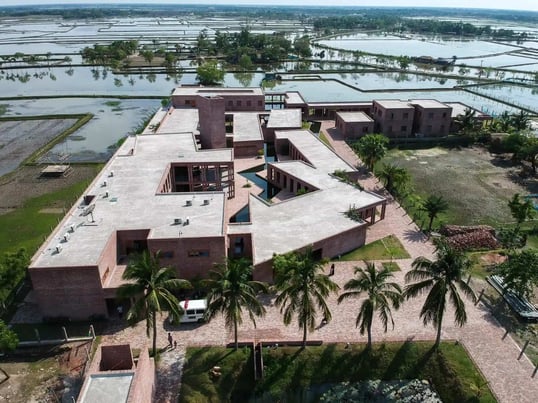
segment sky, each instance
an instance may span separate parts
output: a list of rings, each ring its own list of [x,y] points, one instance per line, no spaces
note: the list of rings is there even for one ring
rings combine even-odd
[[[538,0],[466,0],[332,0],[330,3],[325,0],[216,0],[103,0],[0,0],[0,6],[18,5],[69,4],[122,4],[137,3],[190,4],[224,4],[247,5],[261,5],[265,4],[274,5],[312,5],[325,6],[329,5],[334,6],[391,6],[396,7],[400,6],[415,7],[485,8],[496,9],[528,10],[538,11]]]

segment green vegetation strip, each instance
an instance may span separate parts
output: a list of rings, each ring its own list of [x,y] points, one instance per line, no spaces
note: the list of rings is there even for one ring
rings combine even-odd
[[[64,210],[68,210],[88,185],[91,180],[85,180],[58,191],[49,193],[29,200],[21,207],[9,213],[0,215],[0,228],[7,229],[4,231],[0,231],[0,256],[7,252],[15,252],[20,248],[25,248],[29,255],[34,253],[58,222],[64,214]],[[101,165],[95,165],[95,175],[99,172]],[[52,213],[44,213],[45,209],[52,209],[50,211],[59,211]]]
[[[188,349],[179,402],[248,401],[255,396],[261,401],[299,401],[306,389],[329,387],[340,382],[373,379],[393,380],[402,379],[428,379],[444,402],[496,402],[486,382],[461,345],[450,342],[442,343],[438,351],[431,350],[432,343],[406,342],[377,344],[369,353],[361,343],[346,349],[344,345],[332,344],[316,347],[307,347],[304,351],[298,348],[284,347],[263,350],[264,376],[259,382],[254,382],[252,353],[246,347],[237,351],[220,347]],[[210,370],[216,366],[220,367],[220,376],[211,375]]]
[[[410,258],[409,254],[395,235],[390,235],[384,238],[363,246],[348,253],[341,256],[340,260],[345,261],[378,260],[401,259]]]

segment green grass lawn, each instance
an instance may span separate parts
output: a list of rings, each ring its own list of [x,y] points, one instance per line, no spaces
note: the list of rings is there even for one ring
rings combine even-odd
[[[188,349],[179,402],[191,402],[246,401],[256,395],[261,402],[284,401],[297,401],[310,386],[327,387],[340,382],[373,379],[393,380],[400,379],[425,379],[431,381],[435,389],[445,403],[456,402],[494,402],[495,400],[488,388],[484,379],[472,362],[462,346],[451,342],[442,343],[438,352],[431,350],[432,343],[412,342],[386,343],[374,345],[372,352],[365,351],[363,344],[352,345],[348,350],[342,344],[330,344],[317,347],[308,347],[304,350],[290,347],[281,347],[277,349],[264,349],[264,377],[255,384],[253,377],[253,363],[249,348],[240,349],[236,352],[221,347]],[[212,379],[209,370],[215,366],[220,366],[222,376]],[[476,388],[480,389],[480,397],[477,397]]]
[[[389,236],[358,248],[346,254],[341,256],[340,261],[357,261],[364,260],[368,261],[375,260],[379,260],[400,259],[409,258],[410,256],[397,237],[393,235],[389,235]]]
[[[0,256],[7,252],[14,252],[21,248],[25,248],[29,255],[32,255],[37,249],[63,216],[63,209],[68,210],[88,185],[90,181],[86,180],[60,190],[27,201],[23,207],[9,213],[0,216],[0,228],[7,229],[0,232]],[[42,212],[46,209],[57,209],[58,212]],[[100,166],[95,165],[96,173],[100,170]]]

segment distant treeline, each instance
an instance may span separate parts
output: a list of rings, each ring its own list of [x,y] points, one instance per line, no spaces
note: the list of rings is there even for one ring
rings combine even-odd
[[[505,29],[494,29],[490,26],[480,26],[469,23],[431,19],[420,19],[400,18],[392,15],[380,16],[358,15],[352,15],[350,16],[337,16],[318,18],[314,20],[314,29],[319,30],[361,29],[372,30],[383,30],[388,32],[430,34],[474,36],[486,36],[495,38],[516,39],[522,40],[526,38],[528,34]]]
[[[423,17],[423,20],[442,16],[446,17],[467,19],[472,18],[485,18],[522,23],[538,23],[538,12],[527,11],[444,8],[437,8],[367,7],[326,7],[304,6],[243,6],[223,5],[137,4],[89,5],[74,4],[70,5],[14,6],[0,7],[0,16],[20,17],[40,15],[45,16],[57,16],[67,19],[94,19],[114,17],[176,17],[183,18],[189,15],[205,16],[222,15],[241,17],[246,16],[250,18],[293,19],[299,19],[306,22],[314,22],[321,17],[344,16],[363,16],[369,18],[381,17],[399,20],[408,17]]]

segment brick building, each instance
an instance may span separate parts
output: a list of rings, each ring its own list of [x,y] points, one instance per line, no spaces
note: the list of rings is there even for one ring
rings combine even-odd
[[[263,94],[260,89],[182,88],[175,89],[171,108],[157,112],[142,135],[129,136],[32,258],[29,272],[38,304],[44,316],[84,319],[94,316],[108,316],[115,313],[117,288],[125,281],[121,278],[131,255],[142,251],[161,252],[162,264],[176,269],[180,277],[189,279],[206,276],[209,270],[226,256],[246,257],[254,261],[254,279],[272,281],[272,253],[285,253],[312,245],[318,257],[333,257],[365,244],[367,226],[375,222],[376,216],[384,217],[386,199],[380,196],[360,190],[332,175],[337,170],[355,173],[355,168],[347,164],[310,132],[301,128],[301,110],[263,111]],[[275,138],[265,139],[275,143],[277,161],[267,164],[268,181],[275,191],[286,192],[289,197],[284,201],[271,203],[251,193],[248,203],[248,220],[240,223],[225,222],[227,201],[236,197],[234,159],[240,156],[255,157],[268,132]],[[362,219],[354,220],[341,213],[352,208]]]

